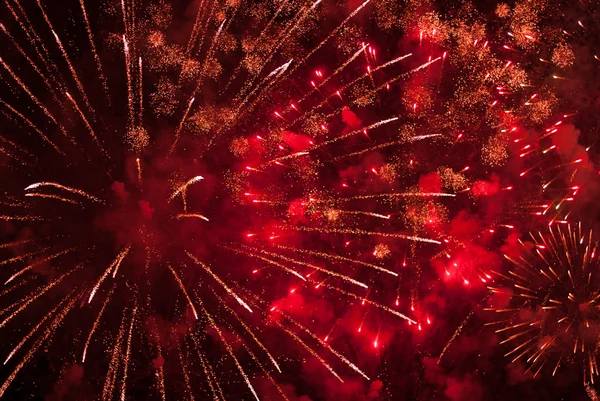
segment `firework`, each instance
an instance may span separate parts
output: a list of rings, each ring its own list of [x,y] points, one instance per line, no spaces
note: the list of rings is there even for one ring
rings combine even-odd
[[[502,278],[494,286],[490,286],[491,293],[510,296],[509,304],[491,309],[497,316],[497,321],[489,323],[503,339],[501,343],[510,348],[505,354],[513,363],[518,361],[527,363],[534,377],[541,373],[545,366],[554,377],[560,368],[575,363],[582,370],[584,383],[594,383],[594,378],[598,375],[597,360],[597,345],[600,333],[600,315],[598,311],[600,263],[597,256],[598,243],[592,240],[592,232],[584,233],[580,225],[563,225],[550,229],[545,233],[531,234],[531,242],[521,242],[522,251],[519,257],[506,256],[511,265],[506,272],[498,273]]]
[[[94,394],[108,399],[138,396],[136,382],[148,380],[144,392],[163,397],[224,399],[230,395],[271,399],[269,391],[262,397],[260,384],[266,381],[286,400],[283,383],[305,358],[314,359],[324,373],[337,380],[368,380],[373,376],[354,361],[346,335],[377,353],[394,333],[414,330],[418,335],[433,324],[430,311],[419,299],[437,277],[421,274],[430,260],[449,259],[447,273],[465,283],[490,280],[489,270],[478,267],[466,271],[457,259],[469,248],[448,231],[449,223],[472,200],[510,187],[489,181],[489,170],[506,164],[517,121],[521,130],[546,124],[557,100],[551,91],[535,95],[528,71],[490,50],[482,25],[448,22],[435,13],[414,10],[404,15],[390,6],[366,1],[332,11],[320,2],[199,2],[186,33],[167,34],[169,28],[182,25],[175,6],[161,0],[147,4],[126,0],[100,6],[80,1],[76,25],[84,34],[73,39],[59,8],[39,2],[25,6],[13,0],[7,2],[11,20],[1,27],[11,44],[0,60],[4,80],[1,104],[7,125],[32,136],[2,135],[0,146],[7,175],[0,219],[7,229],[2,249],[6,284],[0,326],[13,329],[6,361],[8,373],[0,394],[11,394],[11,385],[42,349],[65,365],[101,363],[105,370],[92,378]],[[410,51],[382,51],[362,20],[380,20],[382,30],[393,30],[398,22],[407,30],[401,37]],[[514,17],[510,9],[501,12],[525,44],[534,16]],[[566,46],[555,51],[558,65],[572,63]],[[510,224],[493,222],[486,230],[513,228]],[[331,317],[318,310],[323,303],[331,306]],[[209,386],[193,383],[197,372]]]

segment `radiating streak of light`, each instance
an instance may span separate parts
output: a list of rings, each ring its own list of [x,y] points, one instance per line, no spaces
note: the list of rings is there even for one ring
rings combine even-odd
[[[269,252],[265,250],[259,249],[252,249],[264,254],[290,262],[311,268],[332,276],[361,287],[366,289],[369,287],[363,283],[348,276],[335,272],[329,270],[316,265],[312,264],[299,260],[291,258],[281,254]]]
[[[190,110],[196,98],[192,97],[188,103],[188,105],[184,114],[176,131],[174,141],[169,151],[170,155],[174,150],[179,140],[180,134],[181,131],[186,120]]]
[[[88,98],[82,83],[79,78],[61,41],[58,36],[53,29],[44,11],[42,9],[42,13],[48,24],[63,56],[66,62],[76,84],[80,92],[88,110],[94,115],[94,110],[91,105]],[[41,10],[42,8],[40,0],[36,0]]]
[[[60,154],[66,156],[64,152],[58,148],[58,146],[51,141],[45,134],[26,117],[7,103],[0,99],[0,103],[1,103],[13,113],[17,115],[21,119],[41,137],[43,141],[47,143],[56,151]]]
[[[74,188],[66,186],[53,182],[39,182],[32,184],[25,188],[25,191],[42,187],[49,186],[61,189],[72,193],[77,194],[98,203],[104,203],[102,200],[79,189]]]
[[[65,304],[70,297],[70,301],[67,305],[65,309],[67,311],[71,309],[75,301],[75,299],[71,297],[73,292],[67,297],[66,297],[61,301],[41,319],[37,325],[33,327],[30,331],[13,349],[10,353],[6,358],[3,364],[6,365],[7,363],[14,355],[38,330],[46,321],[54,315],[56,311]],[[52,324],[57,324],[56,319]],[[66,312],[64,313],[66,316]]]
[[[387,237],[404,239],[413,241],[437,244],[441,244],[441,242],[436,240],[421,237],[402,234],[397,233],[377,232],[373,232],[357,229],[324,229],[312,227],[302,226],[298,226],[294,227],[290,226],[280,227],[286,229],[290,229],[298,231],[329,233],[362,235],[375,236]]]
[[[135,323],[137,310],[137,305],[133,310],[128,335],[127,342],[127,346],[125,354],[124,366],[124,370],[123,374],[121,392],[121,401],[125,401],[126,395],[126,384],[127,380],[129,363],[130,359],[131,352],[131,348],[133,329]]]
[[[52,280],[51,282],[44,286],[38,289],[22,302],[21,306],[4,319],[0,324],[0,328],[4,327],[8,322],[21,312],[28,306],[33,302],[39,298],[63,280],[72,273],[82,266],[78,266],[56,279]]]
[[[204,215],[191,213],[192,214],[177,214],[176,217],[178,219],[193,218],[197,218],[201,219],[205,221],[209,221],[210,220],[206,217]]]
[[[277,244],[274,244],[273,246],[280,249],[289,250],[293,252],[302,253],[302,254],[318,256],[334,261],[341,262],[349,262],[361,265],[396,276],[398,276],[398,274],[394,272],[377,265],[372,264],[368,263],[358,260],[345,257],[338,255],[334,255],[322,252],[317,252],[299,248],[295,248]]]
[[[92,51],[100,79],[102,83],[105,93],[107,100],[110,102],[109,92],[107,80],[103,72],[102,64],[97,51],[93,35],[88,18],[84,3],[84,0],[80,0],[80,4],[84,20],[89,42],[90,42],[90,47]]]
[[[31,360],[33,356],[42,346],[47,339],[53,334],[54,329],[51,325],[51,327],[47,329],[43,335],[38,338],[28,352],[19,363],[8,377],[0,388],[0,397],[2,397],[10,385],[14,380],[21,369]]]
[[[113,345],[111,358],[103,389],[102,396],[103,400],[109,400],[113,398],[112,396],[119,364],[121,360],[121,355],[122,343],[126,329],[126,315],[127,309],[124,309],[119,331]]]
[[[455,339],[461,334],[462,330],[469,320],[474,313],[474,312],[472,309],[463,321],[457,328],[452,336],[443,349],[438,358],[437,364],[439,365],[443,357]]]
[[[279,268],[299,278],[304,281],[307,281],[305,277],[296,271],[284,265],[270,259],[245,250],[243,250],[231,247],[224,247],[237,253],[243,254],[251,257],[256,258]]]
[[[298,335],[287,328],[277,321],[273,321],[275,325],[277,325],[282,330],[289,334],[296,342],[302,346],[312,355],[325,367],[331,372],[333,376],[337,378],[342,384],[344,381],[330,365],[312,348],[301,339]]]
[[[0,220],[9,221],[40,221],[44,220],[41,216],[27,215],[20,216],[0,215]]]
[[[235,311],[231,308],[215,293],[215,295],[220,301],[222,306],[230,312],[238,321],[259,347],[266,353],[270,360],[280,374],[282,372],[280,367],[272,355],[268,350],[264,344],[258,339],[252,330]]]
[[[73,105],[86,126],[90,133],[95,143],[103,150],[93,128],[81,109],[80,108],[75,100],[69,93],[70,92],[65,92],[66,95],[69,100]]]
[[[179,286],[186,298],[190,307],[192,309],[195,319],[198,320],[198,315],[195,307],[182,281],[179,276],[175,271],[169,264],[168,267],[171,272],[175,278]]]
[[[330,346],[327,342],[323,341],[322,339],[307,328],[298,322],[293,319],[288,315],[282,312],[279,313],[283,314],[291,322],[294,324],[317,341],[324,347],[335,355],[353,370],[368,380],[372,380],[353,363],[349,360],[343,355]]]
[[[186,392],[189,396],[189,400],[191,401],[195,401],[195,398],[193,397],[193,393],[191,388],[189,375],[187,371],[186,365],[182,349],[181,348],[181,344],[177,344],[177,350],[184,379],[184,382],[186,386],[187,390],[187,392]]]
[[[7,259],[0,261],[0,266],[16,262],[23,260],[42,254],[48,250],[50,248],[43,248],[43,249],[27,253],[8,259]]]
[[[283,391],[264,366],[260,362],[256,355],[252,351],[244,342],[241,342],[242,346],[251,357],[268,379],[285,401],[290,401],[286,394]],[[239,340],[242,338],[238,336]]]
[[[30,243],[33,241],[29,239],[25,239],[23,240],[19,240],[7,243],[1,244],[0,245],[0,249],[13,247]]]
[[[397,311],[386,306],[370,300],[366,298],[344,290],[334,286],[329,285],[325,283],[320,283],[320,286],[329,289],[339,292],[345,295],[358,300],[362,303],[368,304],[388,312],[405,320],[406,320],[412,324],[417,324],[417,322],[405,315]]]
[[[88,348],[94,333],[96,330],[105,310],[107,305],[109,302],[114,291],[114,287],[109,293],[106,298],[101,309],[96,318],[85,343],[82,355],[82,360],[80,361],[84,364]]]
[[[198,265],[202,267],[207,273],[212,276],[214,280],[222,286],[228,294],[232,296],[236,301],[250,312],[252,312],[252,309],[233,291],[228,287],[226,283],[221,280],[208,266],[201,262],[192,254],[186,250],[186,254]]]
[[[254,396],[257,401],[261,401],[257,394],[248,377],[235,355],[231,346],[227,341],[216,323],[212,317],[204,307],[201,303],[201,307],[204,314],[208,319],[212,327],[217,333],[221,340],[225,346],[229,354],[234,361],[236,365],[246,384]]]
[[[298,67],[302,65],[317,51],[327,42],[341,30],[347,23],[351,19],[367,5],[371,0],[366,0],[360,5],[351,13],[349,14],[347,18],[338,25],[328,36],[315,47],[300,61],[295,68],[290,71],[290,74],[294,72]]]
[[[382,144],[377,145],[358,151],[346,154],[333,158],[333,161],[337,161],[341,160],[345,158],[357,156],[366,153],[380,149],[393,146],[401,145],[407,143],[430,138],[435,137],[441,137],[441,134],[432,134],[428,135],[424,135],[418,136],[413,137],[408,140],[402,140],[389,142]]]
[[[40,101],[29,89],[4,61],[0,56],[0,62],[9,73],[11,76],[19,85],[29,96],[32,100],[43,112],[55,125],[57,125],[63,134],[68,137],[69,136],[65,129],[56,119],[53,115]]]
[[[198,175],[192,178],[183,184],[176,188],[176,189],[171,195],[169,198],[169,201],[173,200],[175,197],[187,189],[187,187],[199,181],[204,179],[204,177]]]
[[[34,267],[47,262],[61,256],[74,250],[75,247],[60,251],[54,254],[41,259],[31,263],[17,272],[12,275],[5,283],[6,284],[10,282],[24,273],[28,271]]]
[[[307,149],[308,152],[311,152],[324,146],[326,146],[336,142],[358,134],[363,133],[364,130],[368,130],[376,128],[398,120],[398,117],[394,117],[382,120],[381,120],[366,127],[355,130],[348,133],[318,144],[314,145]]]
[[[114,267],[114,272],[113,277],[115,276],[118,268],[122,261],[128,253],[132,245],[128,245],[128,246],[121,250],[120,252],[103,274],[93,288],[88,299],[88,303],[90,303],[101,284],[106,278]]]
[[[202,352],[201,352],[199,343],[195,336],[191,335],[196,350],[207,381],[213,395],[213,401],[219,401],[217,394],[220,394],[220,398],[224,400],[224,397],[213,374],[212,369],[209,369],[208,360],[205,364],[205,358]],[[216,383],[213,385],[213,381]]]
[[[64,202],[81,206],[82,204],[72,199],[65,198],[57,195],[50,194],[46,194],[34,192],[30,192],[25,194],[26,197],[36,197],[50,199],[58,200]]]

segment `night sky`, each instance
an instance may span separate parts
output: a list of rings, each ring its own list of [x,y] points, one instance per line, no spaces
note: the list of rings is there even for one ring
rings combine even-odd
[[[443,400],[598,400],[599,369],[595,367],[600,341],[600,264],[596,250],[599,209],[598,156],[600,21],[596,2],[380,0],[264,1],[225,0],[77,1],[6,0],[0,7],[0,178],[0,355],[7,359],[0,371],[0,397],[9,400],[290,400],[294,401]]]

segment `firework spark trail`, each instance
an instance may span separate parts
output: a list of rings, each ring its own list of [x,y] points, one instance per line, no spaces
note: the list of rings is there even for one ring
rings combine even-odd
[[[29,215],[20,216],[12,215],[0,215],[0,220],[9,221],[40,221],[44,220],[43,218],[39,216]]]
[[[44,253],[51,248],[43,248],[43,249],[16,256],[12,258],[3,260],[4,261],[0,261],[0,266],[11,263],[16,262],[40,255]]]
[[[186,47],[186,51],[185,53],[189,56],[193,55],[191,53],[193,49],[198,36],[200,30],[200,26],[202,18],[202,13],[205,2],[204,0],[201,0],[196,14],[196,18],[194,23],[193,28],[187,43]]]
[[[226,247],[224,248],[229,249],[237,253],[246,255],[261,260],[277,267],[299,278],[304,281],[307,281],[305,277],[296,271],[288,267],[277,262],[254,253],[239,249],[230,247]]]
[[[293,263],[308,267],[326,274],[335,277],[339,278],[345,281],[361,287],[366,289],[369,287],[363,283],[345,275],[335,272],[326,269],[303,261],[287,257],[283,255],[266,251],[261,249],[251,248],[248,247],[249,249],[277,258]]]
[[[205,221],[209,221],[209,219],[205,216],[204,215],[191,213],[192,214],[177,214],[176,217],[178,219],[193,218],[197,218],[201,219]]]
[[[215,52],[215,48],[218,42],[227,19],[224,19],[217,30],[209,48],[204,58],[199,76],[197,80],[198,81],[195,89],[193,92],[194,97],[199,91],[201,87],[204,82],[204,79],[206,75],[206,71],[209,65],[209,60],[212,60],[213,56]]]
[[[346,210],[339,209],[335,209],[336,213],[352,215],[361,215],[379,218],[382,219],[387,219],[389,220],[391,216],[389,215],[384,215],[376,213],[364,211]]]
[[[342,262],[348,262],[357,264],[365,266],[394,276],[398,276],[398,274],[394,272],[377,265],[372,264],[368,263],[358,260],[345,257],[338,255],[334,255],[326,253],[306,250],[307,249],[301,249],[275,244],[274,247],[285,250],[289,250],[293,252],[309,255],[319,256],[333,261]]]
[[[13,247],[30,243],[33,241],[29,239],[24,239],[26,240],[19,240],[7,243],[1,244],[0,245],[0,249]]]
[[[131,69],[130,52],[128,42],[125,33],[122,37],[123,44],[125,65],[126,69],[127,85],[128,113],[128,129],[133,129],[134,125],[134,114],[133,97],[132,78]],[[123,8],[124,18],[125,20],[125,15],[124,4],[122,0]]]
[[[446,345],[443,349],[438,358],[437,364],[439,365],[443,357],[455,339],[461,334],[462,330],[469,320],[474,313],[473,309],[470,312],[464,320],[458,327]]]
[[[0,99],[0,103],[1,103],[20,118],[31,128],[46,142],[55,150],[62,155],[65,156],[66,154],[58,148],[58,146],[51,141],[45,134],[26,117],[7,103]]]
[[[341,293],[352,298],[359,300],[363,303],[371,305],[386,311],[407,321],[412,324],[417,324],[417,322],[403,314],[397,311],[386,306],[370,300],[365,298],[364,296],[360,296],[355,294],[325,283],[319,283],[318,285]]]
[[[82,363],[84,363],[86,358],[87,350],[92,338],[95,331],[102,317],[106,307],[109,302],[114,291],[114,285],[110,292],[107,296],[99,313],[96,319],[88,336],[83,350],[82,357]]]
[[[204,177],[200,176],[195,176],[183,184],[176,188],[177,189],[173,192],[169,198],[169,201],[173,200],[175,197],[187,189],[187,187],[199,181],[204,179]]]
[[[255,168],[255,170],[260,171],[264,169],[266,167],[272,164],[277,164],[284,160],[295,158],[300,156],[310,154],[307,152],[295,152],[295,153],[288,155],[275,158],[266,162],[259,166]]]
[[[345,158],[357,156],[362,154],[381,149],[393,146],[395,146],[430,138],[437,137],[441,137],[441,134],[432,134],[428,135],[424,135],[418,136],[413,137],[408,140],[402,140],[389,142],[382,144],[377,145],[358,151],[346,154],[336,157],[331,160],[336,161],[341,160]]]
[[[448,193],[424,192],[405,192],[401,193],[387,193],[364,195],[360,195],[348,197],[342,197],[335,199],[339,201],[356,200],[365,199],[388,198],[392,198],[415,197],[456,197],[456,194]]]
[[[368,4],[372,0],[366,0],[353,11],[345,20],[332,31],[329,35],[306,55],[290,72],[291,75],[298,67],[302,65],[316,52],[327,42],[341,30],[346,24],[352,18]]]
[[[70,92],[65,92],[66,95],[73,105],[84,122],[90,133],[90,134],[96,143],[104,153],[104,150],[101,145],[95,133],[93,128],[90,124],[90,123],[87,119],[75,100],[69,93]]]
[[[352,81],[346,84],[341,87],[335,92],[326,97],[322,102],[311,108],[310,112],[302,116],[300,116],[293,121],[291,125],[311,114],[316,110],[320,109],[323,105],[329,102],[329,100],[337,96],[340,96],[340,93],[348,91],[346,90],[364,79],[369,78],[372,80],[372,74],[377,71],[384,68],[397,63],[403,60],[412,55],[410,52],[409,54],[397,57],[397,58],[377,67],[369,72],[369,71],[360,76]],[[419,70],[412,70],[403,74],[400,78],[408,75]]]
[[[121,0],[120,2],[121,4],[121,8],[122,20],[124,28],[125,35],[129,36],[130,30],[129,24],[128,21],[125,0]]]
[[[380,86],[375,88],[373,92],[378,92],[383,89],[388,89],[389,85],[395,82],[412,74],[428,67],[438,61],[441,60],[441,57],[438,57],[421,65],[411,70],[393,78],[385,82],[381,85]]]
[[[244,88],[240,91],[238,99],[254,85],[254,82],[262,72],[263,70],[269,63],[278,51],[287,41],[302,22],[317,6],[323,0],[316,0],[309,8],[303,7],[292,19],[293,23],[284,35],[282,35],[276,46],[272,50],[267,58],[263,61],[262,66],[254,75],[252,79],[248,80]]]
[[[28,271],[34,267],[39,265],[50,261],[54,259],[70,252],[77,248],[73,247],[56,253],[31,263],[22,269],[12,275],[4,284],[7,284],[24,273]]]
[[[288,61],[275,69],[270,73],[257,85],[255,87],[239,104],[236,110],[235,114],[239,119],[240,111],[243,107],[246,113],[249,111],[254,109],[255,105],[259,103],[262,99],[267,90],[274,85],[277,81],[288,68],[291,64],[293,60]],[[245,107],[252,97],[257,91],[258,93],[253,102],[249,106]],[[265,85],[263,88],[263,83]]]
[[[26,197],[36,197],[49,199],[53,199],[68,203],[82,206],[82,204],[81,203],[74,200],[61,197],[57,195],[45,194],[33,192],[25,194]]]
[[[63,319],[66,315],[72,308],[74,304],[78,297],[72,297],[74,291],[72,291],[70,295],[66,297],[55,306],[51,311],[44,315],[44,316],[37,325],[33,327],[30,331],[13,349],[10,353],[5,360],[3,364],[6,365],[7,363],[14,355],[38,330],[50,317],[55,317],[54,321],[51,324],[51,326],[58,326]],[[67,304],[65,307],[57,316],[53,316],[58,309],[65,304],[66,302]]]
[[[13,7],[11,6],[9,1],[5,1],[5,4],[9,9],[14,18],[20,26],[27,36],[29,41],[35,49],[36,53],[40,59],[45,63],[45,59],[49,59],[47,49],[43,46],[43,42],[38,37],[33,29],[27,29],[32,27],[32,25],[18,2],[15,2],[23,14],[25,19],[27,23],[25,24],[18,15]],[[42,52],[38,46],[40,43],[45,55],[40,54]]]
[[[181,120],[177,130],[175,134],[175,138],[173,143],[169,151],[170,155],[174,150],[179,140],[181,130],[185,121],[194,102],[195,98],[193,97],[192,97],[189,102],[186,110]]]
[[[105,92],[106,98],[110,105],[110,100],[108,84],[107,80],[103,72],[102,64],[97,51],[93,35],[88,18],[84,3],[84,0],[80,0],[80,4],[90,45],[91,51],[92,51],[100,79],[102,83]]]
[[[142,127],[143,121],[143,114],[144,110],[143,103],[143,76],[142,57],[139,57],[138,60],[138,99],[138,125]]]
[[[186,254],[198,265],[202,267],[207,273],[212,276],[214,280],[222,286],[229,295],[236,299],[236,301],[250,312],[252,312],[252,309],[233,291],[206,265],[198,260],[193,254],[186,250]]]
[[[175,271],[169,264],[168,267],[170,271],[171,271],[177,282],[179,286],[186,298],[188,302],[188,303],[192,310],[196,320],[198,320],[198,315],[195,307],[182,281],[179,276]]]
[[[37,182],[26,187],[25,190],[26,191],[33,189],[36,189],[40,187],[49,186],[61,189],[84,197],[98,203],[104,203],[102,200],[79,189],[73,188],[66,186],[53,182]]]
[[[201,302],[200,305],[204,314],[208,319],[212,328],[216,331],[227,350],[229,354],[234,361],[239,371],[247,385],[257,401],[261,401],[257,394],[249,379],[235,355],[231,346],[226,340],[218,326],[212,317],[204,307]]]
[[[121,360],[121,353],[122,343],[126,329],[126,314],[127,310],[124,309],[119,330],[117,337],[112,348],[112,355],[106,377],[102,396],[103,400],[109,400],[113,398],[112,396],[119,364]]]
[[[283,391],[267,370],[260,361],[254,353],[245,343],[241,342],[242,346],[251,357],[268,379],[285,401],[290,401],[286,394]],[[242,338],[238,336],[238,340]],[[234,330],[230,328],[230,330]]]
[[[251,48],[253,51],[256,47],[256,43],[260,43],[263,37],[284,8],[284,7],[288,5],[288,0],[282,0],[281,4],[273,16],[262,30],[258,37],[254,42]],[[224,88],[221,92],[222,96],[225,92],[233,82],[239,73],[242,69],[243,63],[240,62],[232,74]]]
[[[398,117],[394,117],[385,119],[372,124],[366,127],[352,131],[346,134],[340,136],[321,143],[314,145],[307,149],[308,152],[311,152],[322,147],[329,145],[336,142],[347,138],[364,132],[364,130],[368,130],[376,128],[398,120]]]
[[[181,348],[181,344],[177,343],[177,350],[180,362],[180,366],[181,366],[185,384],[187,389],[187,393],[189,396],[190,401],[194,401],[193,393],[191,387],[190,380],[185,361],[182,349]]]
[[[330,80],[342,71],[364,51],[368,46],[368,44],[363,44],[363,46],[357,51],[344,63],[339,67],[330,75],[326,78],[324,80],[320,81],[318,85],[313,85],[313,89],[305,94],[302,98],[297,101],[298,105],[299,105],[310,96],[311,96],[314,91],[318,91],[323,86]]]
[[[231,313],[238,321],[255,342],[266,354],[279,373],[282,372],[278,364],[272,355],[266,347],[256,336],[252,330],[235,311],[231,308],[213,291],[214,294],[221,303],[221,305]]]
[[[3,66],[9,73],[11,76],[19,85],[29,96],[30,98],[44,113],[54,124],[58,126],[61,131],[65,136],[69,137],[69,136],[64,127],[60,124],[58,122],[54,116],[40,101],[30,90],[22,81],[12,70],[8,64],[0,57],[0,62]]]
[[[61,41],[58,36],[53,29],[43,9],[42,12],[49,26],[65,60],[77,86],[88,109],[93,116],[95,112],[90,103],[85,90],[75,70]],[[41,10],[42,6],[39,0],[36,0]]]
[[[114,260],[108,267],[104,273],[99,279],[93,288],[88,299],[88,303],[90,303],[101,284],[106,278],[114,267],[114,271],[113,278],[115,277],[119,266],[128,253],[132,245],[129,245],[123,249],[117,256]]]
[[[199,345],[198,341],[194,335],[191,336],[194,344],[207,381],[212,394],[215,401],[219,401],[217,394],[221,394],[221,399],[225,399],[222,392],[218,386],[218,382],[213,385],[213,377],[212,370],[209,370],[208,362],[205,363],[205,359],[200,349],[200,345]]]
[[[200,53],[202,49],[204,46],[204,42],[207,35],[209,24],[213,17],[215,8],[217,5],[217,3],[213,1],[214,2],[209,2],[211,3],[211,7],[209,12],[208,13],[208,18],[206,18],[204,25],[201,30],[202,32],[200,36],[200,41],[198,45],[197,53]],[[193,56],[194,52],[192,52]]]
[[[325,367],[331,372],[333,376],[337,378],[342,384],[344,381],[328,363],[312,348],[307,344],[296,334],[287,328],[277,321],[272,322],[279,327],[284,331],[290,335],[297,343],[301,345],[312,355]]]
[[[121,393],[121,401],[125,401],[126,385],[130,358],[133,329],[135,323],[137,310],[137,306],[135,306],[132,313],[131,321],[128,334],[127,342],[127,346],[125,354],[124,367],[122,382]]]
[[[289,229],[299,231],[329,233],[362,235],[375,236],[387,237],[404,239],[413,241],[437,244],[441,244],[441,242],[433,239],[426,238],[396,233],[378,232],[374,232],[357,229],[328,229],[311,227],[303,226],[282,226],[279,228],[285,229]]]
[[[30,57],[29,57],[18,43],[1,22],[0,25],[0,29],[8,36],[15,47],[19,52],[28,62],[36,72],[42,79],[42,80],[47,87],[53,94],[54,97],[57,101],[55,88],[51,85],[49,80]]]
[[[353,363],[344,356],[331,347],[328,343],[324,341],[319,337],[307,328],[298,322],[293,319],[288,315],[280,311],[280,314],[284,315],[287,319],[301,329],[310,336],[317,341],[324,347],[335,355],[353,370],[362,376],[367,380],[372,380]]]
[[[28,352],[22,359],[0,388],[0,397],[2,397],[10,385],[14,380],[21,369],[31,360],[33,356],[41,347],[48,338],[53,334],[56,327],[50,326],[41,337],[37,339]]]
[[[166,392],[164,378],[164,370],[162,365],[157,368],[156,374],[158,382],[159,391],[161,395],[162,401],[166,401]],[[160,339],[156,335],[156,340],[158,356],[159,359],[162,358],[162,348],[160,345]]]
[[[27,298],[23,300],[21,306],[4,319],[0,324],[0,328],[4,327],[6,324],[33,302],[51,289],[72,273],[80,268],[82,266],[78,266],[56,279],[51,281],[50,283],[38,289],[34,292]]]

